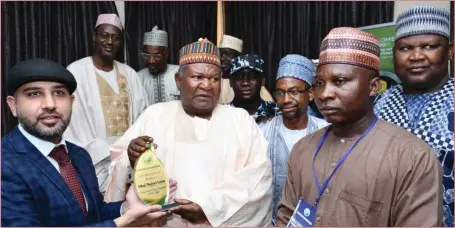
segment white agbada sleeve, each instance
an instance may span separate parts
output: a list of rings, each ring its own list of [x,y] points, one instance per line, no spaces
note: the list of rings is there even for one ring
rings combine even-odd
[[[132,126],[125,132],[123,136],[110,146],[112,161],[109,170],[109,176],[104,200],[107,202],[115,202],[125,200],[126,192],[126,184],[132,181],[133,170],[130,164],[127,151],[128,146],[131,141],[132,140],[140,136],[144,136],[144,127],[145,127],[156,118],[156,116],[161,114],[162,108],[162,104],[154,105],[149,107],[143,112]]]
[[[72,106],[72,117],[68,127],[64,134],[64,136],[87,150],[91,157],[94,165],[96,165],[110,154],[105,129],[105,124],[99,94],[94,67],[89,65],[92,64],[90,56],[70,64],[67,68],[74,76],[78,84],[77,88],[74,93],[75,99]]]
[[[129,66],[125,64],[115,61],[118,67],[120,72],[124,74],[127,79],[128,83],[128,90],[130,98],[131,103],[130,112],[130,126],[135,123],[141,114],[149,105],[148,98],[144,87],[136,71]]]
[[[199,204],[205,213],[212,226],[248,226],[252,227],[263,226],[267,226],[271,222],[272,210],[272,177],[271,164],[267,155],[268,144],[262,133],[255,122],[245,111],[241,123],[237,123],[242,132],[239,137],[244,137],[248,138],[249,156],[244,167],[233,173],[226,176],[222,183],[215,187],[205,199],[190,199]]]

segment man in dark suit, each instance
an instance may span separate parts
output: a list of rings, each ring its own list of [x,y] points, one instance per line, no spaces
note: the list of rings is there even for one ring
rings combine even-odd
[[[139,200],[133,187],[129,189],[125,202],[105,203],[99,190],[96,175],[90,156],[86,150],[63,139],[62,136],[71,119],[72,104],[75,98],[72,94],[76,90],[77,84],[72,74],[59,64],[43,59],[32,59],[20,63],[11,69],[7,79],[8,91],[7,102],[14,116],[18,118],[19,125],[2,139],[1,181],[2,185],[1,192],[1,226],[107,226],[114,227],[151,225],[170,214],[165,212],[159,212],[161,206],[146,206]]]

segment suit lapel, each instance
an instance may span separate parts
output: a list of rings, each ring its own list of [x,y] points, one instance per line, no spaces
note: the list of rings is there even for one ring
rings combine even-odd
[[[77,202],[73,194],[60,174],[44,155],[29,141],[25,137],[19,130],[17,126],[11,132],[12,137],[8,139],[18,153],[24,153],[24,159],[28,161],[32,165],[42,172],[45,177],[46,177],[60,190],[70,203],[70,205],[77,205]],[[21,141],[23,143],[17,143]]]

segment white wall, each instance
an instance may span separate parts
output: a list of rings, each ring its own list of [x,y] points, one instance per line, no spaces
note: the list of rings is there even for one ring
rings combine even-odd
[[[440,8],[445,9],[449,12],[450,12],[450,1],[395,1],[394,4],[394,22],[395,22],[399,14],[413,6],[421,5],[425,5],[432,6]]]

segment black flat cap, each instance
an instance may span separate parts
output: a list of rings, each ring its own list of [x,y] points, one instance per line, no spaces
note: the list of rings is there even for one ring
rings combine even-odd
[[[64,84],[67,88],[70,94],[73,94],[77,86],[77,82],[71,72],[61,65],[50,60],[37,58],[33,58],[19,63],[10,69],[7,79],[8,94],[13,95],[16,91],[20,87],[25,84],[38,81],[45,81],[58,82]]]

